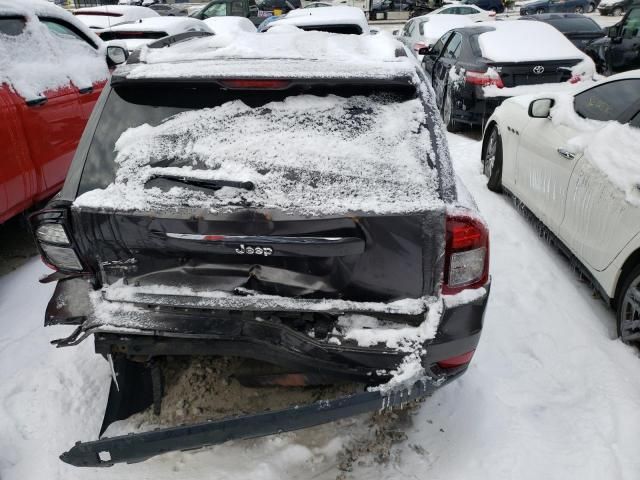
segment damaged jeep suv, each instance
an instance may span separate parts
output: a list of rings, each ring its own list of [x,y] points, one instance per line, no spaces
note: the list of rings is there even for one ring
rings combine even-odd
[[[78,466],[101,466],[142,460],[157,454],[307,427],[425,396],[465,372],[478,343],[489,292],[489,244],[487,228],[452,169],[445,137],[431,90],[417,64],[399,43],[387,36],[342,36],[318,32],[286,32],[240,35],[230,44],[228,38],[190,34],[161,40],[137,52],[115,71],[87,126],[61,193],[30,220],[44,261],[56,271],[42,281],[58,281],[46,313],[45,325],[77,325],[72,335],[54,342],[60,347],[74,346],[93,334],[96,351],[111,362],[113,380],[103,426],[150,407],[161,407],[164,381],[157,362],[176,357],[222,357],[248,360],[254,367],[235,379],[251,387],[306,388],[347,383],[362,386],[337,398],[282,409],[78,443],[60,458]]]

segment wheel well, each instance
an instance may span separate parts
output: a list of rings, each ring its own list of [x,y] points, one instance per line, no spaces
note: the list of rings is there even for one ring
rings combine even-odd
[[[616,308],[618,300],[621,294],[622,286],[627,276],[636,266],[640,265],[640,249],[637,249],[630,255],[624,263],[621,269],[617,282],[614,297],[612,300],[613,307]]]
[[[484,159],[488,137],[487,133],[491,131],[491,130],[495,125],[497,129],[497,122],[494,121],[496,120],[492,120],[489,124],[487,124],[484,130],[482,143],[481,158],[484,165]]]

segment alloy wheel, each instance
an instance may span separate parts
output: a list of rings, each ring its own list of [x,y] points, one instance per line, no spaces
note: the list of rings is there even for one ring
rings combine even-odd
[[[630,284],[622,300],[619,322],[619,333],[623,342],[628,344],[640,342],[640,276],[637,276]]]
[[[612,11],[613,16],[622,16],[623,14],[623,9],[621,7],[617,7]]]
[[[484,173],[487,178],[491,177],[495,163],[496,154],[497,148],[497,138],[498,136],[496,127],[494,128],[491,133],[485,154],[484,169]]]

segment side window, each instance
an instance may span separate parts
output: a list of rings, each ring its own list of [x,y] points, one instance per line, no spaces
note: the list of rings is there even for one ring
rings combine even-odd
[[[446,58],[454,59],[458,58],[461,47],[462,38],[460,34],[453,34],[453,38],[449,41],[447,45],[443,56]]]
[[[413,35],[415,28],[415,22],[413,21],[411,21],[407,23],[406,28],[406,32],[405,36],[409,36],[409,37]]]
[[[477,11],[472,8],[468,7],[459,7],[459,14],[466,15],[474,14],[478,13]]]
[[[628,79],[611,82],[601,85],[592,88],[575,96],[574,103],[574,108],[577,113],[584,118],[603,121],[616,120],[634,103],[638,101],[638,93],[640,90],[640,79]]]
[[[218,3],[211,4],[203,13],[204,19],[217,16],[227,16],[227,4],[222,2]]]
[[[622,28],[621,35],[624,38],[633,38],[640,35],[640,9],[633,9],[629,14]]]
[[[445,34],[443,37],[434,44],[431,50],[430,55],[439,56],[442,51],[447,40],[450,36],[450,34]]]
[[[241,1],[235,1],[231,2],[231,16],[245,16],[245,12],[243,6],[243,2]]]
[[[40,18],[40,22],[48,28],[51,32],[60,37],[75,39],[88,44],[97,49],[97,46],[91,42],[73,26],[62,21],[56,19],[44,18]]]
[[[20,35],[23,31],[26,25],[25,19],[23,17],[15,16],[10,16],[6,17],[0,17],[0,34],[15,36]]]

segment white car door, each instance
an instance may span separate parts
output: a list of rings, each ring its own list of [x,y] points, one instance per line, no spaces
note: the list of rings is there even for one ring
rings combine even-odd
[[[611,182],[606,173],[585,158],[577,165],[568,187],[565,218],[560,230],[561,236],[574,253],[585,263],[597,271],[602,271],[609,265],[625,246],[640,230],[640,208],[627,201],[624,192]],[[640,79],[625,79],[601,84],[575,96],[574,107],[581,116],[595,120],[617,120],[635,125],[640,123],[638,110],[640,106]],[[638,196],[636,204],[640,201],[640,191],[633,193]]]
[[[548,227],[557,234],[564,215],[566,196],[569,180],[575,166],[581,157],[581,153],[573,151],[568,145],[568,141],[580,132],[569,127],[555,125],[550,118],[531,118],[524,129],[516,132],[520,139],[516,156],[516,189],[518,195],[531,211]]]

